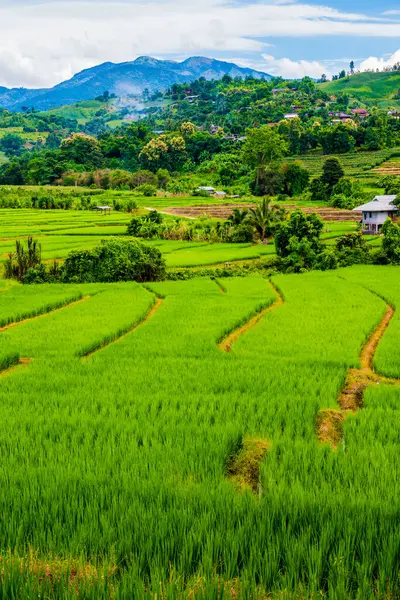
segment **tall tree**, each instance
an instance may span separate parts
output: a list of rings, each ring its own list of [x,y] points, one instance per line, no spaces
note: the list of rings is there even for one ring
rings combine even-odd
[[[326,160],[323,166],[323,173],[321,179],[324,184],[328,186],[329,193],[333,188],[345,174],[342,166],[340,162],[335,156]]]
[[[246,140],[243,147],[243,155],[244,161],[252,167],[256,168],[257,172],[256,181],[257,179],[257,186],[266,167],[278,162],[288,153],[288,144],[279,134],[276,130],[268,126],[263,126],[259,128],[248,129],[246,132]]]

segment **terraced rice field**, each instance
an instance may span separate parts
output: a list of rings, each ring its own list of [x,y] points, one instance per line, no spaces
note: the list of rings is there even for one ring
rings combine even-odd
[[[88,211],[36,210],[28,209],[0,209],[0,261],[5,259],[15,248],[15,240],[32,235],[39,240],[42,246],[42,253],[44,261],[64,260],[71,250],[91,249],[109,236],[124,235],[131,216],[122,212],[104,216]],[[214,265],[229,262],[254,259],[275,253],[274,244],[213,244],[205,242],[194,242],[159,240],[147,240],[146,243],[157,246],[165,256],[168,268]],[[327,223],[325,238],[334,238],[346,232],[356,230],[355,221],[342,223]]]
[[[376,151],[366,152],[355,152],[336,156],[342,163],[346,176],[361,176],[365,172],[369,172],[389,159],[394,154],[399,153],[400,149],[395,148]],[[323,155],[303,155],[296,157],[291,157],[288,161],[300,161],[306,169],[310,172],[312,176],[320,176],[322,173],[322,168],[325,161],[328,157]],[[333,157],[330,154],[329,158]]]
[[[378,167],[374,169],[374,173],[375,172],[383,176],[387,175],[400,176],[400,156],[394,157],[384,163]]]
[[[276,276],[269,282],[257,277],[222,280],[201,279],[184,282],[35,286],[0,284],[0,529],[1,597],[10,598],[160,599],[227,598],[287,599],[311,598],[385,600],[400,597],[398,573],[399,451],[400,360],[398,350],[400,339],[400,275],[397,267],[355,267],[335,272]],[[355,407],[337,404],[348,389],[349,376],[367,368]]]

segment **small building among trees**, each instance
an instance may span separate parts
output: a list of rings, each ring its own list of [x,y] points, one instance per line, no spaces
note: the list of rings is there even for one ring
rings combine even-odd
[[[395,195],[387,195],[383,196],[376,196],[373,201],[355,208],[352,210],[355,212],[362,213],[362,231],[366,234],[377,234],[380,230],[387,219],[390,218],[391,220],[398,215],[398,211],[399,209],[394,202],[398,196]]]
[[[91,209],[102,214],[104,214],[111,213],[112,209],[112,207],[110,206],[101,206],[97,205],[99,206],[95,206]]]

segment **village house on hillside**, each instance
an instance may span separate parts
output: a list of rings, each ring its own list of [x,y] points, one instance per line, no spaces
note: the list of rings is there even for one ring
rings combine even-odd
[[[367,110],[365,109],[352,109],[352,114],[358,116],[361,120],[370,116]]]
[[[374,234],[378,233],[385,222],[387,218],[393,219],[398,213],[399,208],[394,203],[397,197],[396,195],[386,195],[384,196],[376,196],[373,201],[355,208],[352,210],[355,212],[362,213],[362,231],[366,234]]]

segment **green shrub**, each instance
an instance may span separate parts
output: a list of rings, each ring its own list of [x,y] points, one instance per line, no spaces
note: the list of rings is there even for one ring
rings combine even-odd
[[[135,191],[137,194],[146,197],[152,197],[156,196],[157,190],[156,186],[155,186],[151,184],[143,184],[136,188]]]
[[[229,242],[234,243],[248,243],[253,241],[253,228],[250,224],[246,223],[242,223],[235,227],[232,231],[229,237]]]
[[[69,254],[65,262],[63,270],[63,282],[111,282],[135,280],[141,282],[161,280],[165,278],[165,261],[160,251],[135,240],[123,240],[114,238],[110,240],[103,240],[100,245],[91,250],[79,251],[74,251]]]

